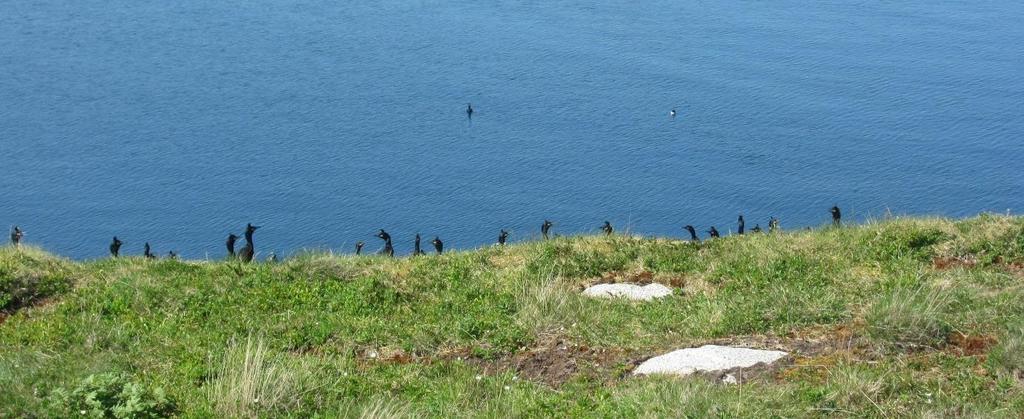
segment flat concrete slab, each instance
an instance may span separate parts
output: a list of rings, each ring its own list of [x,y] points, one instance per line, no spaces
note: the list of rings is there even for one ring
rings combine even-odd
[[[604,298],[624,298],[634,300],[646,301],[664,297],[672,294],[672,289],[663,285],[654,283],[643,286],[627,283],[618,283],[616,284],[599,284],[589,287],[583,291],[583,295],[591,297]]]
[[[684,376],[699,372],[711,372],[750,367],[760,363],[771,364],[787,356],[787,352],[710,345],[706,345],[698,348],[690,348],[678,350],[649,359],[641,364],[633,371],[633,375],[664,374],[670,374]]]

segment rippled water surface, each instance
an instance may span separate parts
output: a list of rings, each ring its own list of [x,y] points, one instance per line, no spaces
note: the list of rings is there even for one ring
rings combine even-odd
[[[533,237],[544,217],[555,221],[555,233],[594,231],[604,221],[647,234],[683,236],[682,224],[733,229],[737,213],[746,215],[750,227],[777,215],[785,228],[822,224],[832,203],[841,205],[849,218],[862,219],[896,213],[960,216],[985,211],[1020,211],[1024,205],[1024,59],[1024,3],[1012,1],[928,1],[811,3],[798,1],[417,2],[56,0],[0,0],[0,223],[21,225],[29,242],[78,259],[103,256],[111,235],[122,237],[127,253],[139,253],[146,240],[161,254],[173,249],[190,258],[221,257],[224,237],[250,221],[265,226],[256,235],[260,253],[289,254],[307,247],[349,251],[357,239],[376,249],[375,229],[388,228],[400,253],[410,251],[412,234],[439,235],[448,247],[467,248],[493,242],[500,228],[511,229],[513,241]],[[464,111],[467,101],[478,111],[469,122]]]

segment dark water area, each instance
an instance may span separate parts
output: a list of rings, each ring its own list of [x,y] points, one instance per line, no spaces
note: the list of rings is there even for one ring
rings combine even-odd
[[[555,234],[595,232],[604,220],[638,233],[682,237],[684,224],[730,230],[741,212],[750,227],[776,215],[784,228],[824,225],[832,204],[841,206],[847,219],[862,220],[894,214],[966,216],[985,211],[1018,212],[1024,207],[1024,115],[1024,3],[1008,1],[799,2],[795,1],[417,2],[234,1],[0,0],[0,225],[21,225],[27,242],[73,258],[102,257],[113,234],[126,241],[122,253],[140,253],[146,240],[161,254],[173,249],[188,258],[221,257],[225,236],[251,222],[265,226],[256,235],[259,252],[285,255],[311,248],[350,251],[358,239],[377,249],[376,229],[388,229],[399,253],[409,253],[415,232],[427,242],[438,234],[450,249],[492,244],[503,227],[515,242],[536,237],[545,218],[555,221]],[[470,122],[464,111],[468,102],[476,109]]]

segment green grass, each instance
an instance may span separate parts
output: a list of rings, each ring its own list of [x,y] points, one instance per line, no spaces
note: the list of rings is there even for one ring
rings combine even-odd
[[[1024,411],[1024,342],[1024,218],[984,215],[970,219],[902,218],[846,227],[729,237],[699,244],[660,238],[578,236],[415,258],[303,254],[276,264],[128,259],[71,262],[30,247],[0,249],[0,406],[0,417],[58,417],[91,400],[89,394],[125,394],[130,408],[144,409],[148,394],[165,395],[175,414],[185,417],[262,416],[325,417],[544,417],[677,417],[960,416],[1019,417]],[[649,356],[714,341],[787,349],[794,353],[793,363],[734,386],[704,378],[628,377],[630,365]],[[603,277],[645,277],[678,287],[675,296],[649,303],[584,299],[578,292]],[[520,361],[537,352],[553,366],[576,365],[563,377],[553,377]],[[118,380],[114,389],[90,390],[104,380]]]

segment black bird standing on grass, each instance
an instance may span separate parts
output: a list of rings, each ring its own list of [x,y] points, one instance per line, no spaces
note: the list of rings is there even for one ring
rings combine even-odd
[[[709,230],[708,232],[711,238],[716,238],[720,237],[720,235],[716,228],[713,225]]]
[[[114,235],[111,245],[109,246],[109,250],[111,254],[115,258],[119,256],[119,250],[123,243],[115,236]]]
[[[431,242],[433,245],[438,255],[442,254],[443,252],[443,242],[438,238],[440,237],[435,236],[435,237]]]
[[[605,234],[606,235],[611,235],[613,232],[613,228],[609,221],[605,221],[603,227],[602,225],[601,229]]]
[[[23,231],[17,226],[14,226],[10,236],[12,244],[16,247],[20,246],[20,242],[24,235]]]
[[[156,255],[155,255],[151,252],[151,248],[149,243],[147,241],[144,246],[144,257],[148,259],[156,259]]]
[[[839,225],[840,227],[841,219],[841,212],[838,206],[833,206],[830,210],[832,218],[833,225],[838,227]]]
[[[754,229],[753,227],[751,231],[754,233],[761,233],[762,231],[761,226],[760,228],[759,224],[755,224]]]
[[[421,237],[419,233],[418,232],[415,236],[414,245],[414,251],[412,255],[417,256],[425,254],[426,253],[421,250]]]
[[[550,229],[553,225],[552,221],[546,220],[545,220],[541,227],[541,229],[542,235],[545,240],[549,238],[548,237]]]
[[[502,246],[504,246],[506,243],[508,236],[508,232],[501,228],[500,233],[498,239],[498,244]]]
[[[260,226],[254,226],[248,222],[244,235],[247,244],[239,251],[239,259],[244,262],[248,263],[252,261],[255,253],[253,238],[254,233]]]
[[[177,254],[175,251],[169,251],[168,256],[168,258],[174,260],[178,259],[178,255]]]
[[[738,218],[738,232],[739,236],[744,234],[745,223],[743,215],[741,213]]]
[[[226,244],[229,258],[234,258],[236,255],[235,250],[235,246],[236,242],[239,237],[232,233],[227,237]]]
[[[356,246],[356,250],[355,254],[358,255],[360,255],[363,247],[365,244],[364,242],[360,241],[359,241],[354,245]]]
[[[381,253],[390,257],[394,257],[394,251],[392,243],[391,237],[384,229],[380,229],[377,235],[377,237],[385,241],[385,246]]]
[[[769,221],[769,233],[775,232],[776,231],[780,228],[779,221],[776,217],[771,217]]]
[[[684,229],[688,231],[690,235],[690,240],[695,242],[700,240],[699,239],[696,232],[694,227],[691,225],[688,225],[684,226]]]

